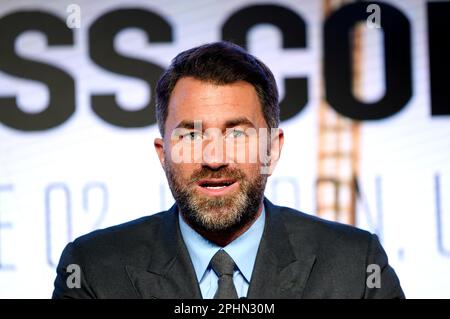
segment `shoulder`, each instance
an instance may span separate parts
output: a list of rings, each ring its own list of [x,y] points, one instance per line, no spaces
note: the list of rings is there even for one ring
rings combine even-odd
[[[307,242],[310,248],[324,252],[336,252],[353,254],[356,253],[366,254],[374,237],[370,232],[348,225],[332,221],[325,220],[321,218],[301,212],[291,208],[279,206],[277,206],[279,216],[283,221],[289,235],[291,242],[296,243],[303,243]]]
[[[157,240],[158,232],[165,220],[171,221],[169,212],[163,212],[115,226],[91,232],[78,238],[67,245],[62,253],[57,268],[57,276],[54,283],[55,287],[53,298],[95,298],[103,295],[112,296],[130,296],[135,294],[128,284],[128,276],[124,269],[125,265],[132,265],[140,267],[146,267],[151,257],[152,247]],[[70,265],[77,265],[81,271],[81,289],[70,289],[67,285],[67,281],[72,271],[67,270]]]
[[[124,240],[137,240],[142,233],[150,234],[157,230],[162,223],[167,212],[160,212],[153,215],[143,217],[127,222],[102,229],[99,229],[77,238],[75,242],[79,244],[90,243],[97,243]]]
[[[356,227],[326,220],[285,207],[274,206],[275,215],[281,220],[294,253],[299,260],[304,260],[305,256],[315,256],[314,269],[311,273],[308,282],[309,288],[305,297],[312,298],[405,298],[394,270],[389,265],[387,256],[376,235]],[[377,265],[380,285],[373,288],[366,285],[369,274],[374,272],[367,267],[371,265]]]
[[[144,217],[121,224],[106,228],[93,231],[85,235],[79,237],[70,244],[74,253],[82,255],[86,258],[98,260],[105,260],[106,263],[111,259],[120,258],[120,256],[138,257],[143,251],[147,251],[150,245],[155,242],[162,225],[167,218],[168,212],[161,212],[156,214]]]
[[[309,229],[313,232],[320,232],[321,235],[336,236],[349,236],[353,237],[355,236],[359,237],[361,236],[365,237],[370,236],[370,233],[366,231],[353,226],[333,221],[326,220],[319,217],[296,210],[288,207],[278,206],[281,217],[290,228],[302,228],[304,231]]]

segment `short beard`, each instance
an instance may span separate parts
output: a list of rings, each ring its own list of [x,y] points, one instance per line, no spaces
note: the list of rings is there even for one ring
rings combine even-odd
[[[180,212],[188,224],[199,232],[229,234],[241,229],[254,220],[259,211],[259,208],[262,203],[267,176],[257,172],[254,179],[249,180],[241,170],[226,167],[213,170],[207,167],[203,167],[192,174],[191,179],[187,184],[177,178],[177,174],[176,169],[166,164],[165,169],[166,174],[171,191],[177,203]],[[239,190],[233,196],[223,196],[215,198],[209,198],[203,195],[197,193],[194,189],[196,182],[203,178],[232,178],[239,183]]]

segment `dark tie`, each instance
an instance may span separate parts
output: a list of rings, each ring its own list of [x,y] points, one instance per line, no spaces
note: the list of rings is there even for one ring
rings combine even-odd
[[[235,264],[232,258],[223,250],[219,250],[213,257],[211,260],[211,268],[215,271],[219,278],[218,283],[218,288],[215,294],[214,299],[237,299],[238,297],[233,281],[233,276]]]

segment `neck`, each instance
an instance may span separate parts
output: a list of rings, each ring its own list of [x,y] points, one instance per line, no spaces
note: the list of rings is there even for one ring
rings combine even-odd
[[[208,240],[221,247],[224,247],[236,239],[248,230],[258,218],[262,212],[263,203],[262,202],[258,208],[258,212],[254,215],[256,216],[248,222],[237,229],[230,231],[223,231],[209,232],[193,225],[186,220],[182,213],[181,215],[184,221],[190,226],[198,233]]]

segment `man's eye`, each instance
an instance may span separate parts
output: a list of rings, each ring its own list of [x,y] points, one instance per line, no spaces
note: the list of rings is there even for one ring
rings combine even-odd
[[[244,137],[245,136],[245,132],[241,130],[239,130],[233,129],[231,132],[230,136],[234,138]]]
[[[202,134],[199,132],[190,132],[188,133],[183,135],[183,138],[185,138],[189,140],[198,140],[202,138]]]

